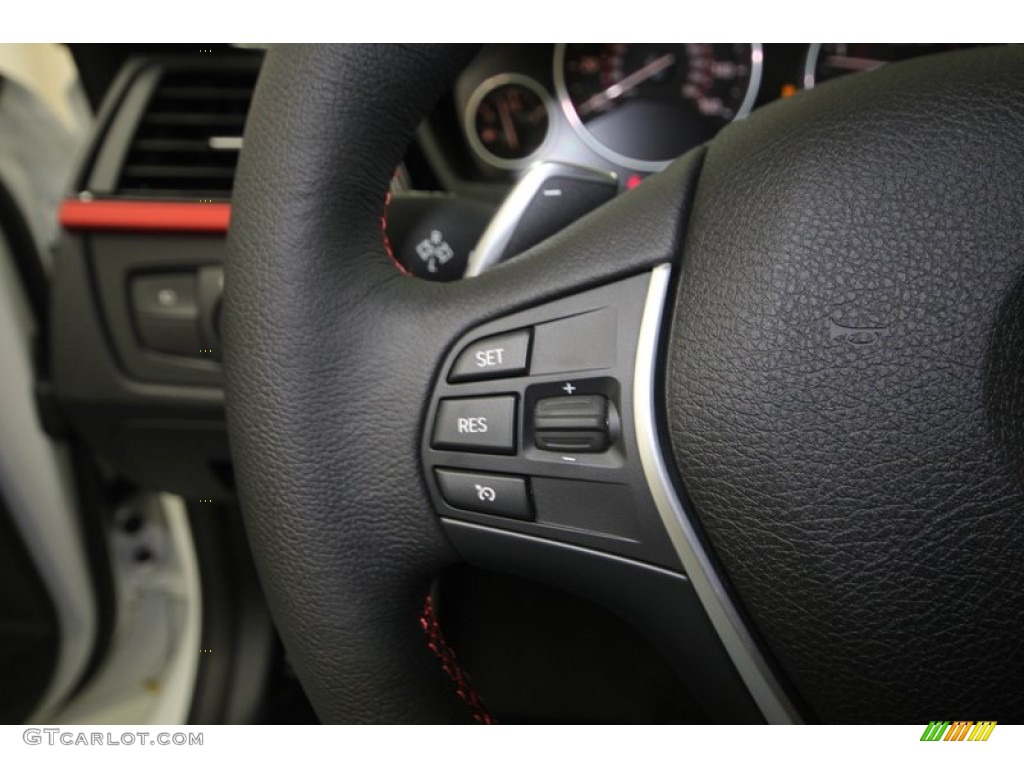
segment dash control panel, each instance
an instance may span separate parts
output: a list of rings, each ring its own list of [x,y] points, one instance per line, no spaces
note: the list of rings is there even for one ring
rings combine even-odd
[[[219,325],[220,306],[224,280],[223,266],[213,265],[176,272],[147,273],[130,278],[131,308],[141,348],[176,356],[220,360]]]
[[[438,513],[442,516],[603,549],[672,567],[679,565],[648,494],[638,458],[632,412],[632,384],[638,338],[649,276],[642,275],[515,314],[477,328],[454,347],[440,372],[427,417],[423,448],[425,475]]]

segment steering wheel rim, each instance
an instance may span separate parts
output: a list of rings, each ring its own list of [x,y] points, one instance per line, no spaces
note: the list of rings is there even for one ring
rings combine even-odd
[[[786,639],[783,626],[796,620],[818,646],[837,639],[818,618],[806,618],[837,593],[855,617],[874,605],[887,622],[895,614],[880,602],[894,567],[883,560],[830,572],[835,537],[864,528],[833,523],[837,512],[868,513],[879,499],[860,476],[844,479],[867,498],[828,506],[829,516],[791,517],[807,527],[787,534],[812,554],[781,557],[777,573],[763,563],[766,552],[776,557],[780,529],[756,502],[770,499],[772,511],[795,509],[780,484],[800,461],[825,464],[864,445],[827,439],[793,427],[791,440],[809,451],[790,460],[783,444],[761,440],[779,464],[774,470],[752,460],[735,419],[722,419],[721,393],[742,404],[744,387],[775,393],[767,408],[751,405],[752,420],[770,435],[768,413],[790,426],[824,412],[820,400],[791,410],[794,378],[736,375],[738,354],[756,357],[767,325],[738,326],[751,333],[728,336],[764,282],[788,329],[806,326],[807,314],[787,309],[786,299],[811,277],[824,304],[835,305],[838,283],[862,287],[856,267],[834,273],[809,257],[881,224],[901,248],[888,262],[907,269],[923,257],[901,237],[913,205],[842,222],[835,231],[801,215],[818,207],[806,179],[831,160],[847,180],[866,167],[850,199],[857,200],[900,153],[870,135],[869,121],[852,133],[841,126],[858,108],[893,120],[899,95],[913,93],[907,119],[887,127],[919,129],[915,139],[960,173],[951,137],[986,120],[998,125],[991,141],[1008,169],[1024,170],[1019,141],[1024,102],[1019,51],[959,53],[940,77],[919,62],[888,69],[851,85],[841,82],[760,112],[524,257],[471,281],[441,286],[405,278],[392,265],[379,230],[389,179],[416,127],[475,53],[465,46],[283,46],[268,54],[250,114],[236,185],[225,289],[225,361],[230,435],[246,522],[270,607],[305,688],[323,720],[343,722],[463,722],[470,716],[422,638],[418,617],[433,576],[459,559],[432,508],[421,452],[428,403],[445,361],[466,334],[485,322],[670,263],[680,272],[665,359],[668,450],[698,511],[695,520],[730,575],[722,582],[737,593],[738,621],[752,622],[815,718],[864,720],[880,698],[857,679],[872,655],[846,642],[836,696],[821,693],[828,654]],[[914,638],[922,650],[901,649],[896,660],[907,665],[893,719],[917,718],[921,705],[964,706],[987,691],[1006,719],[1020,716],[1021,663],[1011,654],[994,675],[970,682],[981,667],[969,661],[926,677],[924,705],[904,685],[928,663],[982,640],[969,623],[984,614],[964,603],[954,604],[951,617],[916,608],[940,582],[931,574],[911,586],[888,585],[914,620],[880,644],[891,651],[923,627],[940,635]],[[949,557],[962,566],[1023,541],[1011,518],[1023,507],[1007,449],[1019,446],[1018,428],[998,427],[999,436],[972,465],[984,479],[956,485],[983,493],[981,523],[1002,525],[1007,537],[997,547],[988,536]],[[1021,347],[1016,327],[1003,319],[972,325],[973,350],[996,337],[998,354],[985,353],[987,404],[980,421],[991,425],[992,409],[1019,425],[1015,378],[1006,374]],[[997,649],[1020,629],[1020,575],[1006,568],[978,579],[1007,613],[995,633]],[[826,314],[825,339],[842,343],[852,335],[898,341],[898,323]],[[1024,248],[1002,248],[1000,279],[1010,287],[970,309],[1014,306]],[[902,567],[915,555],[931,563],[945,517],[923,521],[922,545],[900,550]],[[1015,247],[1023,241],[1020,224],[990,216],[970,231],[1000,236]],[[1009,93],[1000,106],[983,100],[971,119],[962,94],[998,91]],[[781,220],[786,237],[799,238],[801,226],[818,234],[813,245],[777,241],[770,228]],[[764,189],[771,168],[793,180],[783,200]],[[937,198],[945,212],[959,194],[974,204],[985,197],[967,184]],[[788,271],[782,289],[774,290],[764,244]],[[869,366],[851,344],[836,369]],[[850,585],[815,593],[814,583],[830,573]],[[932,132],[924,120],[937,101],[948,111]],[[899,294],[878,287],[899,319]],[[809,349],[805,334],[784,352],[799,355]],[[1011,203],[1022,199],[1021,183],[1003,187]],[[949,626],[966,629],[956,643],[942,638]],[[756,223],[744,221],[732,196],[739,196]],[[747,491],[727,473],[742,467]],[[973,288],[996,285],[972,273]],[[938,434],[928,429],[900,449]],[[942,281],[931,290],[948,298]],[[828,620],[848,629],[841,614]]]

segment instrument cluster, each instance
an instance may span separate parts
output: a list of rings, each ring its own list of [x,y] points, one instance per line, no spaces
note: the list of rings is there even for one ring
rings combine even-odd
[[[709,140],[728,123],[741,119],[761,105],[842,76],[874,69],[893,61],[966,47],[961,44],[869,44],[835,43],[795,44],[717,43],[658,44],[641,43],[585,44],[497,45],[487,47],[461,77],[454,93],[454,104],[472,175],[483,180],[513,179],[539,160],[555,160],[603,168],[617,173],[625,184],[658,170],[689,149]]]

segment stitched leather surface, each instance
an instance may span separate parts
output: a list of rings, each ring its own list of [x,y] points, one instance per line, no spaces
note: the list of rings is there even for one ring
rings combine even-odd
[[[1024,494],[1022,490],[1024,217],[1024,50],[985,50],[909,63],[834,82],[761,111],[721,133],[708,151],[686,241],[668,363],[667,398],[671,436],[681,477],[735,589],[776,659],[816,715],[825,722],[925,722],[935,718],[1024,720]]]
[[[389,179],[419,120],[450,85],[473,51],[459,48],[388,46],[285,46],[269,52],[256,92],[236,181],[225,290],[225,339],[228,419],[235,469],[248,531],[270,606],[290,657],[320,717],[326,722],[406,722],[469,721],[470,715],[428,649],[418,619],[431,577],[454,558],[428,502],[418,457],[423,413],[440,360],[461,333],[486,319],[631,274],[667,260],[680,246],[680,229],[701,155],[690,154],[662,175],[599,210],[530,253],[472,281],[435,285],[400,275],[383,250],[380,222]]]

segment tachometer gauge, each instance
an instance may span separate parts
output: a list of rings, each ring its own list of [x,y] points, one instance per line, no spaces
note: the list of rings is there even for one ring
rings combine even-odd
[[[973,46],[968,44],[946,43],[925,44],[921,43],[876,44],[864,43],[814,43],[809,46],[805,62],[803,81],[804,88],[811,88],[817,84],[847,74],[872,70],[891,62],[899,61],[929,54],[952,51]]]
[[[555,51],[555,83],[564,112],[582,139],[598,154],[620,165],[638,170],[657,170],[688,149],[707,140],[730,121],[745,116],[753,106],[761,78],[762,52],[759,44],[559,44]]]
[[[487,162],[501,168],[518,168],[526,164],[544,146],[549,130],[548,96],[543,87],[532,79],[521,75],[509,74],[496,76],[485,81],[474,91],[467,104],[466,117],[466,132],[471,146]]]

